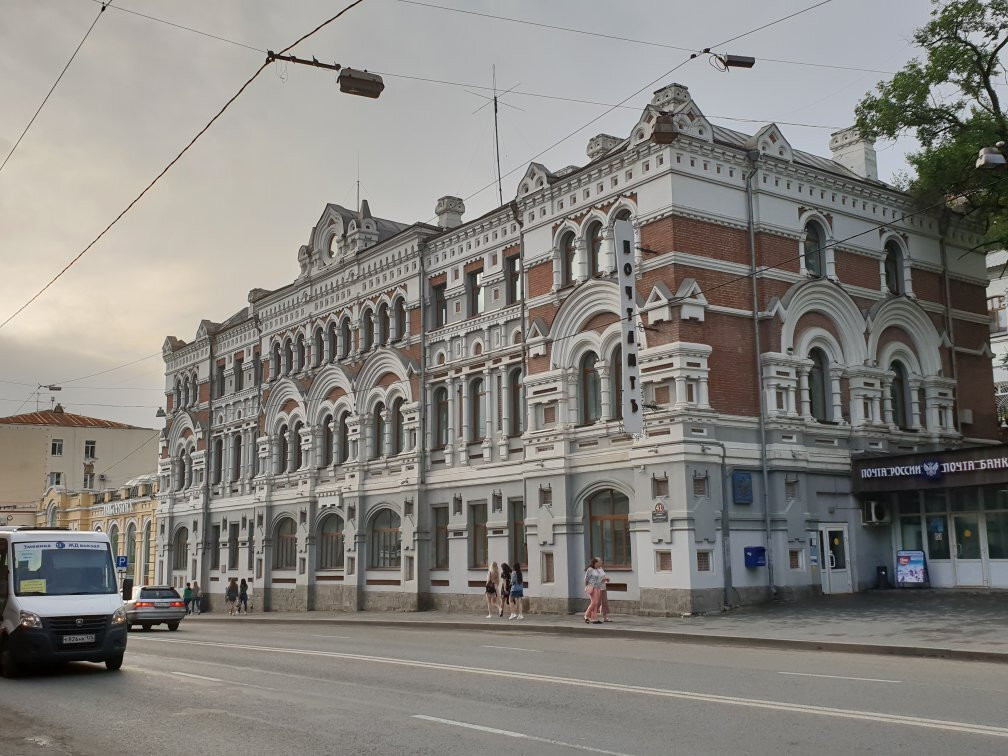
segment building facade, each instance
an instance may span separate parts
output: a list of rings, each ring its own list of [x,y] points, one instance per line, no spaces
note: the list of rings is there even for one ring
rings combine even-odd
[[[118,570],[120,577],[133,578],[135,586],[154,583],[156,547],[158,475],[149,473],[125,482],[119,487],[100,492],[86,491],[69,492],[65,490],[50,489],[36,505],[33,524],[40,527],[60,527],[75,531],[98,531],[107,533],[111,542],[113,555],[127,557],[126,570]]]
[[[983,261],[962,252],[976,243],[975,228],[917,211],[906,196],[876,180],[873,146],[850,129],[832,136],[833,160],[794,150],[772,123],[750,136],[712,125],[684,86],[660,89],[625,139],[601,134],[589,141],[587,164],[554,171],[533,162],[510,203],[466,222],[462,200],[446,196],[437,203],[438,225],[397,223],[329,204],[298,253],[299,275],[280,289],[250,291],[248,305],[222,324],[204,320],[189,344],[171,336],[164,343],[167,407],[160,462],[158,579],[180,585],[195,578],[219,602],[228,577],[253,577],[268,609],[417,609],[476,605],[489,562],[521,562],[532,611],[570,611],[584,603],[583,572],[588,557],[600,556],[611,578],[609,601],[624,611],[657,614],[706,611],[770,596],[859,589],[875,582],[875,566],[892,562],[893,528],[865,526],[851,483],[851,462],[860,456],[990,443],[996,436]],[[635,230],[635,297],[642,315],[629,336],[622,330],[614,230],[617,220],[630,220]],[[628,435],[621,421],[624,379],[640,380],[647,416],[643,434]],[[820,539],[842,537],[849,559],[823,561]],[[633,341],[637,364],[624,365],[623,347]]]
[[[989,283],[987,288],[988,306],[990,317],[990,344],[993,357],[993,373],[998,421],[1003,431],[1008,429],[1008,304],[1008,251],[998,250],[987,253],[986,259]]]
[[[13,506],[33,511],[47,489],[75,491],[98,491],[117,488],[132,478],[149,473],[156,465],[158,450],[158,432],[151,428],[142,428],[112,421],[65,412],[59,403],[54,409],[0,418],[0,506]]]

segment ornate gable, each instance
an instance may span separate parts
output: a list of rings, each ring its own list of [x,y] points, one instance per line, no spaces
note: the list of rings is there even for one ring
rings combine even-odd
[[[747,141],[746,146],[749,150],[756,150],[765,155],[789,162],[793,162],[793,151],[790,144],[776,125],[771,123],[763,127]]]

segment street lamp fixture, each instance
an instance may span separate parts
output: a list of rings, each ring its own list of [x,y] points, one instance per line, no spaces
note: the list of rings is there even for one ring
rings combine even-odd
[[[341,92],[375,99],[379,97],[384,88],[384,84],[380,75],[363,70],[344,68],[341,64],[320,62],[314,57],[310,60],[291,55],[279,54],[272,51],[267,51],[267,63],[281,61],[334,71],[338,72],[338,81]]]
[[[984,147],[980,150],[975,165],[976,169],[991,170],[1005,169],[1008,164],[1002,150],[1006,142],[1000,141],[996,143],[996,147]]]

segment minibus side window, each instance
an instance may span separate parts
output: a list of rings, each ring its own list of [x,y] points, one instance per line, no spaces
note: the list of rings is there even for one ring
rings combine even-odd
[[[8,553],[8,544],[6,538],[0,538],[0,616],[5,609],[8,599],[9,584]]]

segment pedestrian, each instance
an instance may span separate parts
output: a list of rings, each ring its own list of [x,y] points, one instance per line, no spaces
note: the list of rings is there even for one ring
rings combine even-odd
[[[596,557],[592,557],[586,569],[584,579],[585,589],[589,599],[589,605],[584,615],[584,621],[587,623],[596,623],[596,616],[601,600],[601,592],[599,587],[601,580],[598,567],[600,560]]]
[[[501,572],[500,593],[501,601],[498,616],[502,618],[506,606],[509,606],[509,599],[511,584],[511,576],[512,574],[511,567],[505,562],[501,564]]]
[[[485,596],[488,613],[485,618],[492,618],[492,611],[497,603],[500,577],[500,573],[498,564],[494,560],[491,564],[488,570],[485,591]]]
[[[249,577],[247,584],[247,592],[248,606],[247,611],[251,611],[254,607],[254,603],[253,578]]]
[[[198,582],[194,580],[192,584],[192,595],[193,599],[192,602],[193,614],[197,615],[201,613],[201,602],[202,594]]]
[[[597,568],[600,578],[599,582],[600,600],[599,604],[603,622],[611,622],[610,611],[607,595],[607,585],[610,579],[606,574],[603,568],[601,560],[599,560]]]
[[[520,562],[516,561],[512,568],[510,593],[511,605],[511,614],[509,619],[523,619],[523,577],[521,569]],[[517,608],[517,614],[514,613]]]
[[[185,611],[187,615],[192,614],[192,606],[193,594],[191,584],[187,581],[183,593],[183,598],[185,606]]]
[[[225,601],[229,617],[235,614],[236,607],[239,591],[237,583],[237,579],[232,577],[229,581],[225,591]]]
[[[239,615],[243,606],[246,613],[248,613],[248,586],[246,580],[242,578],[239,585],[238,600],[238,611]]]

